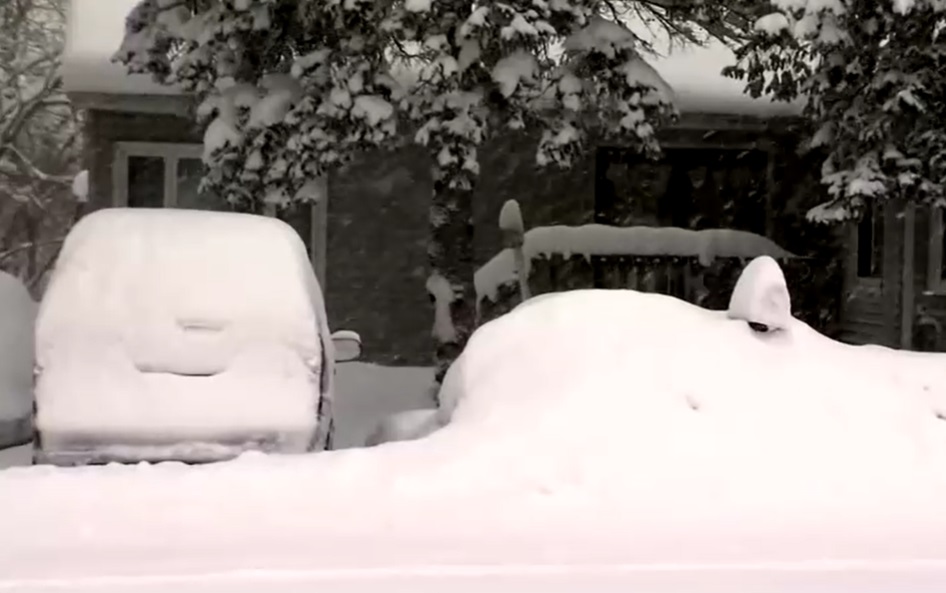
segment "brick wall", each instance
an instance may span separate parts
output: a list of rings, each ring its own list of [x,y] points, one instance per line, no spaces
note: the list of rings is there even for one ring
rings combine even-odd
[[[357,330],[363,338],[365,359],[386,364],[429,365],[434,345],[430,336],[433,311],[426,292],[427,266],[428,209],[432,189],[428,157],[420,148],[374,153],[330,178],[327,287],[329,318],[334,327]],[[589,157],[570,172],[543,172],[535,170],[534,159],[537,136],[521,138],[507,137],[496,139],[481,150],[481,181],[477,189],[474,212],[476,261],[479,266],[502,249],[497,219],[503,202],[515,198],[520,202],[527,225],[576,224],[587,221],[586,215],[594,208],[593,158]]]

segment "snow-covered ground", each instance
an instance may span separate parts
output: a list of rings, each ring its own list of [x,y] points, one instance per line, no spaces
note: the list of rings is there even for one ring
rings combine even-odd
[[[946,587],[946,424],[936,416],[944,411],[946,368],[943,356],[848,346],[826,339],[794,319],[781,332],[757,333],[737,314],[709,311],[666,297],[629,291],[579,291],[535,300],[480,328],[446,378],[442,400],[450,424],[424,439],[313,455],[276,457],[252,454],[230,462],[198,467],[174,464],[63,469],[18,467],[0,473],[0,590],[47,590],[63,582],[84,591],[153,590],[158,584],[184,583],[193,591],[273,590],[297,590],[301,583],[345,581],[347,591],[390,590],[428,575],[427,583],[478,585],[519,585],[523,576],[548,583],[559,570],[562,582],[598,584],[610,591],[635,582],[656,591],[806,591],[932,591]]]

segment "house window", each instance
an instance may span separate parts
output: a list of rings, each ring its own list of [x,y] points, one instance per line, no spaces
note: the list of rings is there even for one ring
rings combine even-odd
[[[928,261],[927,284],[928,290],[939,293],[946,293],[946,231],[946,209],[934,206],[930,211],[930,230],[928,250]]]
[[[116,146],[113,168],[113,205],[121,207],[171,208],[197,209],[223,211],[234,210],[234,206],[224,199],[210,192],[200,191],[200,183],[203,175],[202,146],[198,144],[119,142]],[[319,206],[296,204],[279,212],[278,216],[290,224],[300,235],[307,247],[324,287],[325,218],[328,204],[323,200]]]
[[[875,202],[871,201],[857,227],[857,277],[862,278],[880,278],[882,274],[884,231],[884,220],[882,208]]]
[[[114,204],[118,206],[159,208],[164,207],[217,210],[233,210],[227,201],[207,192],[198,191],[203,172],[202,146],[193,144],[122,142],[117,144],[115,161],[113,165]]]

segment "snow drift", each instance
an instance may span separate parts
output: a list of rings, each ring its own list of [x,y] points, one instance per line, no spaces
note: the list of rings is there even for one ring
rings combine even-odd
[[[782,332],[761,334],[723,311],[708,311],[672,298],[629,291],[586,290],[540,297],[481,327],[444,380],[440,420],[449,424],[423,439],[307,456],[250,456],[202,468],[173,465],[76,469],[16,468],[0,472],[0,509],[0,579],[229,570],[239,568],[365,570],[395,566],[645,564],[667,565],[847,561],[874,563],[946,558],[946,426],[935,413],[946,389],[946,356],[847,346],[830,340],[793,319]]]

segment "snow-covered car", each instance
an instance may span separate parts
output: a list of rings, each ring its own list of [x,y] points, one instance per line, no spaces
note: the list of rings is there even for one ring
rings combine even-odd
[[[352,331],[330,335],[321,291],[300,238],[290,226],[276,219],[254,215],[189,210],[115,209],[100,210],[83,218],[68,235],[40,307],[36,323],[35,416],[35,462],[58,464],[176,460],[199,462],[227,459],[247,450],[295,453],[331,448],[334,362],[357,357],[361,341]]]
[[[33,350],[33,330],[36,311],[36,305],[25,286],[14,276],[0,270],[0,449],[27,443],[31,436]]]

